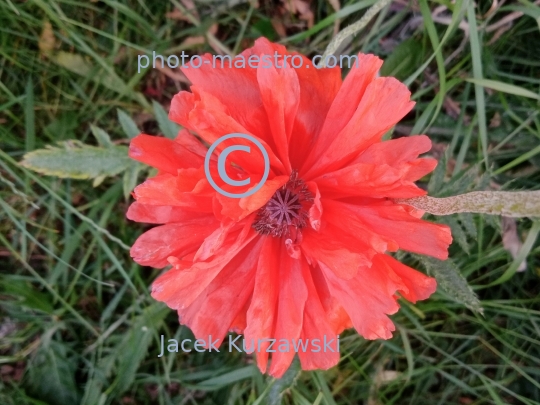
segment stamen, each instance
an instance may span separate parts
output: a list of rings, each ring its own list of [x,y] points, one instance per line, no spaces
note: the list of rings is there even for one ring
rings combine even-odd
[[[252,226],[255,230],[264,235],[270,235],[275,237],[290,236],[292,230],[295,235],[299,235],[299,230],[307,225],[309,209],[313,201],[313,196],[304,181],[298,178],[297,170],[294,170],[291,174],[289,181],[279,189],[275,193],[265,206],[259,209],[255,220]]]

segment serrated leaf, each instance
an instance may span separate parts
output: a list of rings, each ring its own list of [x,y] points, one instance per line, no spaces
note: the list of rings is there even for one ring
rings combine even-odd
[[[449,226],[451,229],[453,240],[457,242],[462,249],[468,254],[470,253],[469,245],[467,240],[467,236],[463,229],[458,221],[451,216],[447,216],[443,217],[438,217],[439,221]]]
[[[75,380],[76,364],[67,355],[66,346],[59,342],[45,338],[36,355],[32,362],[29,366],[27,380],[25,381],[29,391],[38,399],[45,401],[49,404],[54,405],[71,405],[79,403],[79,394]]]
[[[108,393],[106,389],[109,385],[108,379],[107,378],[111,372],[114,362],[114,354],[110,354],[101,358],[93,370],[89,378],[84,387],[84,395],[81,404],[87,405],[105,403],[104,399],[107,399]]]
[[[180,126],[170,120],[167,113],[161,105],[154,100],[152,102],[155,116],[159,127],[164,136],[168,138],[173,139],[177,136],[180,129]]]
[[[500,216],[490,215],[483,215],[483,220],[491,227],[497,231],[502,234],[502,229],[501,218]]]
[[[114,389],[116,393],[121,394],[131,387],[140,364],[146,355],[154,334],[169,311],[161,303],[156,303],[145,309],[143,313],[135,319],[130,329],[118,347],[118,366],[116,371],[117,377],[114,384]]]
[[[438,194],[437,193],[441,188],[444,183],[449,152],[449,148],[447,148],[438,163],[435,169],[432,174],[428,184],[428,194],[433,196]]]
[[[32,170],[46,175],[50,175],[63,178],[84,179],[95,179],[104,176],[112,176],[120,173],[127,169],[131,163],[131,160],[128,156],[128,149],[124,146],[113,146],[108,148],[98,147],[87,145],[77,141],[72,140],[60,143],[59,146],[49,146],[44,149],[35,150],[24,155],[23,161],[20,164],[25,167]]]
[[[456,265],[449,259],[442,261],[431,257],[417,256],[430,275],[436,278],[438,284],[448,295],[452,299],[464,305],[468,308],[476,312],[483,314],[483,309],[476,295],[468,284],[466,279],[462,275]]]
[[[491,176],[490,172],[486,171],[480,177],[476,182],[476,185],[473,190],[476,191],[486,190],[490,184],[491,182]]]
[[[91,130],[99,145],[106,148],[114,146],[108,133],[102,129],[96,126],[92,125],[91,126]]]
[[[439,196],[451,196],[464,193],[468,191],[473,188],[476,182],[479,177],[479,165],[475,165],[461,172],[455,176],[453,176],[451,180],[444,184],[444,186],[440,188],[439,192]]]
[[[477,232],[476,223],[475,223],[473,214],[469,213],[462,213],[458,214],[458,221],[462,224],[462,225],[469,236],[475,239],[477,238]]]
[[[117,113],[119,122],[124,132],[129,139],[133,138],[141,133],[137,125],[127,113],[123,110],[118,108]]]

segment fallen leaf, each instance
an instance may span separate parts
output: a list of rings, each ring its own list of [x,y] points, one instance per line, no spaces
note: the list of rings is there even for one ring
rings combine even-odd
[[[276,18],[272,18],[271,21],[271,23],[273,27],[276,32],[281,38],[286,37],[286,29],[283,23],[283,22]]]
[[[495,113],[490,121],[489,127],[491,128],[495,128],[500,126],[501,124],[501,117],[499,113],[500,112],[495,112]]]
[[[449,97],[445,97],[443,104],[445,110],[449,116],[455,119],[459,117],[461,109],[460,104]]]
[[[194,17],[198,22],[200,19],[198,12],[193,1],[194,0],[181,0],[181,2],[187,11],[192,17],[184,13],[180,10],[176,8],[171,12],[166,13],[166,17],[170,19],[185,21],[191,23]]]
[[[158,70],[166,76],[176,82],[179,82],[187,84],[192,84],[189,80],[181,70],[177,68],[175,69],[174,70],[166,66],[162,67],[158,64],[157,66],[156,64],[156,69]]]
[[[187,37],[181,44],[182,47],[190,47],[196,45],[201,45],[205,43],[207,39],[203,36],[190,36],[192,37]]]
[[[170,19],[175,20],[190,22],[191,22],[189,18],[179,10],[178,9],[174,9],[174,10],[165,14],[166,18]]]
[[[298,14],[300,19],[307,21],[309,29],[314,25],[314,14],[311,9],[310,4],[304,0],[284,0],[283,3],[286,10],[293,14]]]
[[[518,234],[516,220],[513,218],[503,216],[501,217],[502,225],[502,238],[503,246],[511,255],[515,260],[523,244]],[[527,268],[525,259],[519,266],[517,270],[519,272],[524,272]]]
[[[38,42],[38,46],[41,54],[47,55],[51,53],[55,49],[56,45],[56,41],[51,23],[49,21],[45,21],[43,25],[42,31]]]
[[[369,397],[366,405],[381,405],[381,403],[378,399],[378,393],[380,389],[383,385],[391,382],[399,378],[402,373],[397,371],[391,370],[384,370],[382,365],[378,365],[376,373],[373,378],[371,386],[369,392]]]

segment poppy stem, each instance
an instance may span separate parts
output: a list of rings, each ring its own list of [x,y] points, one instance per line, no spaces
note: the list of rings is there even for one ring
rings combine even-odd
[[[364,28],[375,15],[392,1],[390,0],[379,0],[370,8],[366,12],[360,20],[355,23],[350,25],[338,33],[331,41],[327,47],[323,55],[320,63],[318,68],[327,67],[325,62],[328,56],[336,52],[342,42],[348,37],[357,33]]]
[[[443,198],[438,198],[427,196],[418,197],[406,199],[394,199],[395,203],[406,204],[434,215],[448,215],[465,212],[472,213],[480,213],[494,215],[501,215],[509,217],[540,217],[540,190],[535,191],[518,191],[514,192],[502,191],[479,191]]]

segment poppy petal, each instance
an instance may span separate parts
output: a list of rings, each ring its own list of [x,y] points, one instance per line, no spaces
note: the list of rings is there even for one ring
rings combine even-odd
[[[208,213],[191,210],[187,210],[182,207],[168,206],[146,205],[136,201],[130,205],[126,214],[127,218],[133,221],[154,224],[160,224],[180,222],[184,222],[195,219],[207,217]]]
[[[286,371],[289,367],[295,355],[294,348],[290,347],[293,341],[299,338],[302,330],[304,310],[308,294],[306,285],[302,275],[304,266],[308,266],[305,260],[294,259],[289,256],[285,249],[281,249],[281,264],[279,272],[279,293],[276,312],[275,327],[274,336],[276,340],[277,350],[272,355],[272,361],[270,367],[269,374],[276,378],[280,378]],[[280,350],[280,344],[286,342],[290,350]]]
[[[448,259],[448,247],[452,241],[451,231],[449,227],[445,225],[437,224],[421,220],[411,215],[401,205],[381,206],[377,206],[373,207],[348,205],[349,212],[354,213],[360,221],[371,227],[373,231],[396,242],[400,248],[406,250],[435,257],[441,260]]]
[[[196,336],[207,337],[212,336],[212,340],[217,339],[216,348],[220,345],[237,315],[244,307],[247,301],[251,298],[257,264],[262,240],[256,239],[249,244],[232,259],[216,276],[188,308],[178,310],[181,322],[189,327]],[[209,339],[205,339],[204,347],[209,348]]]
[[[301,337],[305,342],[308,341],[308,350],[301,350],[298,352],[302,367],[302,369],[307,370],[321,369],[326,370],[336,365],[339,361],[340,355],[336,345],[328,345],[328,351],[326,347],[320,349],[321,344],[337,338],[332,327],[326,318],[324,309],[322,305],[312,277],[311,270],[308,266],[303,266],[303,276],[308,292],[308,296],[306,300]],[[314,339],[319,341],[315,344]],[[319,350],[315,346],[319,345]]]
[[[437,283],[435,279],[427,276],[420,272],[403,264],[390,256],[386,255],[378,255],[378,259],[388,266],[402,281],[407,288],[407,290],[400,290],[400,293],[409,301],[415,303],[419,300],[427,299],[430,296],[437,290]]]
[[[206,237],[217,228],[220,224],[211,217],[207,219],[201,220],[194,220],[189,223],[171,223],[153,228],[141,235],[135,242],[131,248],[130,253],[132,258],[141,265],[159,268],[165,267],[168,263],[167,258],[170,256],[182,257],[187,254],[197,250]]]
[[[404,84],[391,77],[380,77],[373,80],[367,87],[354,114],[342,130],[334,135],[332,141],[315,162],[306,175],[306,178],[310,179],[319,174],[340,168],[349,161],[353,160],[358,154],[374,143],[380,141],[381,137],[412,109],[414,102],[410,101],[410,93]]]
[[[255,238],[256,234],[247,225],[239,233],[233,234],[229,234],[227,240],[220,250],[220,254],[216,255],[210,260],[206,262],[195,262],[189,269],[178,269],[174,268],[166,272],[160,276],[153,282],[151,295],[154,299],[164,302],[172,309],[183,309],[191,305],[200,294],[229,262],[248,244]]]
[[[175,175],[178,169],[199,167],[203,165],[204,157],[194,153],[178,142],[166,138],[141,134],[131,140],[129,151],[129,156],[134,159],[149,165],[165,172]],[[187,135],[191,138],[194,137]]]
[[[314,164],[327,149],[333,141],[336,135],[344,128],[354,115],[366,91],[367,87],[376,77],[377,73],[382,65],[383,61],[379,58],[373,55],[359,54],[357,57],[359,61],[354,63],[334,99],[325,117],[325,120],[314,148],[310,153],[310,157],[305,163],[310,166]]]
[[[258,342],[258,339],[270,339],[273,335],[276,303],[278,298],[279,272],[281,265],[279,261],[280,241],[274,238],[265,238],[261,251],[255,278],[255,284],[253,292],[253,297],[247,313],[246,326],[244,333],[245,338],[249,341],[253,340]],[[271,341],[261,342],[260,349],[256,353],[258,367],[263,374],[266,371],[268,362],[269,352],[266,351]]]

